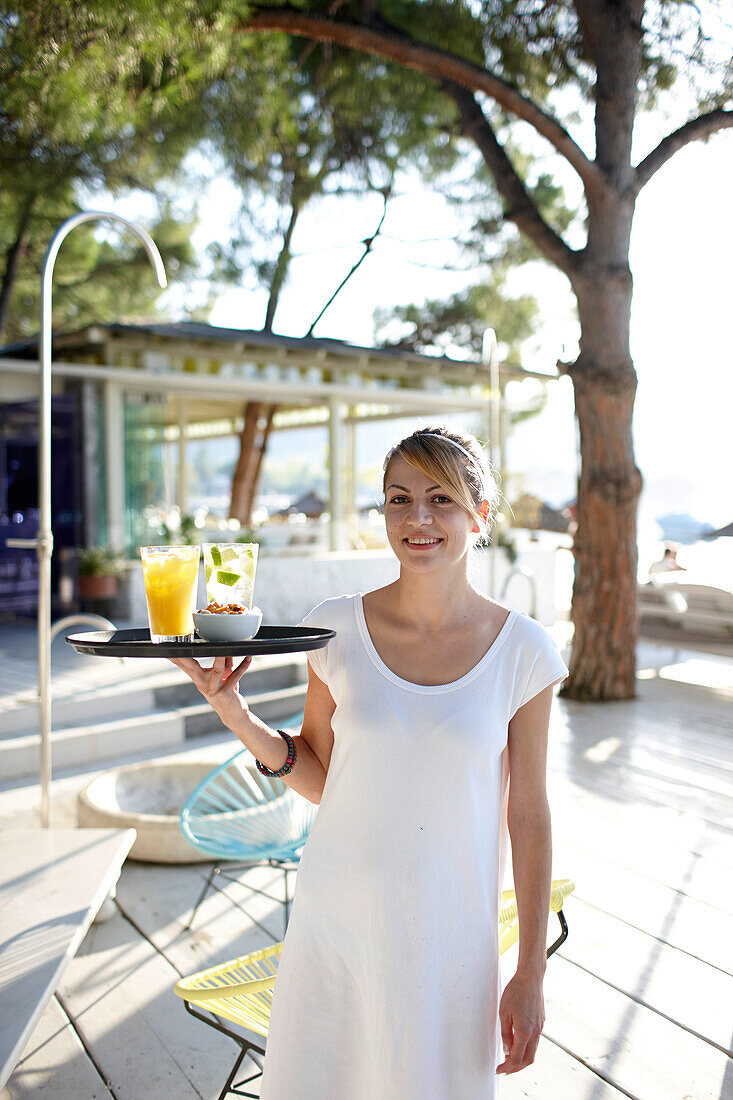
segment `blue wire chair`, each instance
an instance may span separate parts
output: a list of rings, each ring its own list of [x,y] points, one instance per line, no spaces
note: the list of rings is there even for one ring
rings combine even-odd
[[[186,927],[190,928],[198,910],[218,874],[234,882],[242,870],[263,863],[282,869],[284,876],[285,928],[289,918],[288,872],[295,869],[318,808],[290,789],[279,779],[263,776],[257,771],[252,753],[243,749],[211,772],[193,792],[181,812],[180,824],[183,833],[190,844],[215,860]],[[221,861],[233,861],[226,871],[222,870]],[[272,896],[247,886],[252,891]]]

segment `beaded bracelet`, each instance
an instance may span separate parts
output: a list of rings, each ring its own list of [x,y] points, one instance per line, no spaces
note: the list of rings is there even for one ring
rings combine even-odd
[[[262,775],[273,778],[279,778],[289,773],[292,769],[296,761],[297,755],[295,744],[293,739],[285,730],[277,729],[276,731],[286,741],[288,752],[287,758],[284,765],[279,770],[271,770],[264,765],[258,760],[255,761],[258,770]]]

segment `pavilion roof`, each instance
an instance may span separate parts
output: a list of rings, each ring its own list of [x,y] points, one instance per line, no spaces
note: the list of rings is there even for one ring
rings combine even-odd
[[[82,354],[102,345],[115,345],[160,351],[167,349],[189,355],[223,354],[251,361],[268,361],[322,367],[334,365],[366,371],[390,368],[411,375],[427,373],[446,382],[485,378],[486,366],[480,359],[428,354],[397,346],[368,347],[341,340],[315,336],[293,337],[260,330],[229,328],[196,321],[126,324],[120,323],[96,324],[77,331],[54,333],[54,357],[66,358],[71,354]],[[39,337],[35,336],[0,348],[0,357],[22,359],[37,358]],[[550,380],[556,375],[527,370],[517,365],[501,363],[500,371],[504,381],[529,377]]]

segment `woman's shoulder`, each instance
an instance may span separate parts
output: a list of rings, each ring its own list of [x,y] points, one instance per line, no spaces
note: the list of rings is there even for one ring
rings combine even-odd
[[[513,631],[516,643],[531,649],[543,651],[549,649],[558,649],[550,630],[526,612],[513,611],[513,613],[514,620]]]

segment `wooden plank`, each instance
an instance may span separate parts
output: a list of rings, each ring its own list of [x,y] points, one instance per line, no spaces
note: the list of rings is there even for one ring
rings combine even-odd
[[[733,1054],[733,977],[683,952],[665,945],[653,937],[587,905],[577,897],[567,903],[567,916],[571,931],[568,939],[558,952],[558,956],[578,964],[631,997],[670,1017],[679,1024]]]
[[[9,829],[2,831],[2,862],[0,866],[0,941],[4,962],[0,978],[0,1088],[5,1084],[35,1026],[100,907],[117,880],[123,862],[135,838],[134,830],[91,829],[45,830],[37,829]]]
[[[208,872],[208,865],[193,867],[168,867],[130,863],[125,868],[118,889],[118,902],[124,912],[182,976],[264,947],[283,938],[283,906],[237,884],[221,882],[221,889],[212,889],[201,906],[190,931],[184,929]],[[282,873],[266,866],[248,869],[241,878],[255,888],[279,896],[282,889]]]
[[[681,889],[690,896],[712,904],[728,913],[733,913],[733,879],[726,864],[703,853],[708,846],[705,826],[693,819],[685,819],[684,828],[678,831],[679,838],[687,836],[687,848],[674,841],[674,822],[669,815],[660,814],[661,821],[655,822],[656,815],[631,811],[627,814],[602,815],[596,806],[593,812],[578,813],[575,807],[568,813],[566,799],[553,800],[553,833],[556,843],[566,842],[591,855],[595,855],[672,888]]]
[[[708,825],[727,830],[733,837],[733,812],[730,799],[721,794],[704,794],[686,789],[684,784],[673,784],[649,774],[638,773],[630,769],[626,772],[605,769],[601,771],[583,760],[567,765],[567,778],[580,789],[589,791],[625,806],[637,806],[641,804],[664,811],[672,809],[680,813],[691,814]]]
[[[0,1094],[0,1100],[36,1100],[39,1096],[47,1096],[56,1100],[109,1100],[110,1094],[84,1049],[56,998],[52,998],[48,1003],[26,1047],[23,1057],[16,1067],[5,1088]]]
[[[704,822],[693,814],[671,808],[609,798],[591,789],[581,789],[556,773],[551,773],[548,784],[554,834],[577,842],[589,835],[594,846],[599,843],[606,851],[609,847],[622,859],[633,860],[637,845],[675,850],[706,861],[714,868],[720,868],[721,878],[726,869],[733,869],[733,833],[713,823]]]
[[[733,970],[733,919],[719,909],[655,882],[593,854],[589,854],[566,840],[555,845],[555,865],[572,869],[572,877],[576,883],[577,896],[600,909],[726,972]]]
[[[500,1075],[498,1089],[501,1100],[544,1100],[565,1098],[575,1100],[585,1097],[595,1100],[621,1100],[626,1095],[603,1080],[579,1061],[558,1047],[543,1036],[540,1041],[535,1062],[525,1069],[509,1076]]]
[[[173,992],[178,972],[118,913],[105,924],[93,926],[81,950],[69,966],[59,989],[59,1000],[77,1028],[117,1100],[199,1100],[216,1096],[237,1053],[233,1042],[190,1016]]]
[[[596,722],[586,722],[585,717],[576,710],[567,710],[557,732],[558,743],[588,748],[599,740],[599,731],[612,727],[620,741],[617,752],[631,757],[635,748],[639,745],[667,756],[679,755],[685,758],[688,754],[703,769],[720,764],[728,774],[731,764],[725,753],[725,742],[732,723],[724,708],[730,708],[729,702],[705,711],[697,706],[690,708],[681,705],[673,710],[670,699],[664,705],[661,700],[654,703],[653,708],[642,702],[604,704],[610,708],[605,717],[599,716]]]
[[[617,1087],[642,1100],[719,1100],[726,1094],[721,1091],[729,1063],[728,1057],[707,1043],[615,990],[561,958],[554,957],[548,969],[545,984],[547,1019],[545,1031],[548,1038],[567,1049]]]

